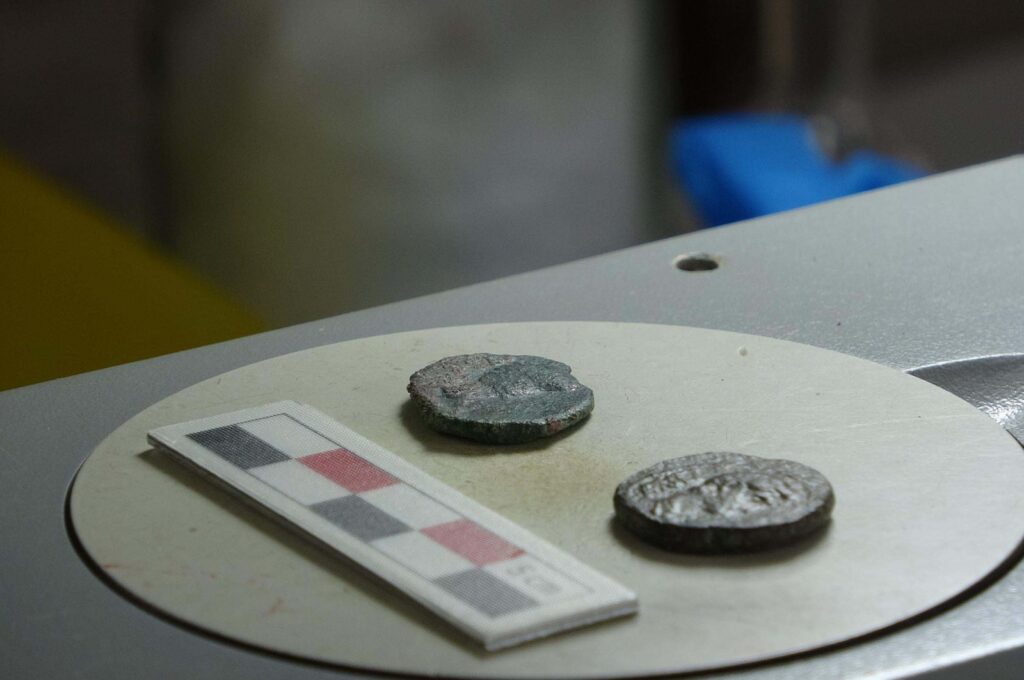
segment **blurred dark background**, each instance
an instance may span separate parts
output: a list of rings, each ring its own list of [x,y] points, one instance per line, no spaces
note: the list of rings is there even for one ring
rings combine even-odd
[[[1,349],[10,359],[2,388],[556,264],[700,228],[703,220],[668,164],[667,136],[679,120],[728,112],[789,112],[811,120],[823,150],[837,159],[854,148],[869,148],[929,173],[1019,153],[1024,145],[1024,4],[1017,0],[862,2],[846,0],[510,2],[312,1],[0,0],[0,221],[7,258],[2,316],[18,329]]]

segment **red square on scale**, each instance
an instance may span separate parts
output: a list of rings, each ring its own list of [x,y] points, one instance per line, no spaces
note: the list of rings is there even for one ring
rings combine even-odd
[[[423,528],[421,532],[440,544],[459,554],[480,567],[524,554],[521,549],[467,519],[461,519],[455,521]]]
[[[400,481],[389,474],[348,450],[340,448],[303,457],[298,459],[301,463],[354,493],[358,493],[391,485]]]

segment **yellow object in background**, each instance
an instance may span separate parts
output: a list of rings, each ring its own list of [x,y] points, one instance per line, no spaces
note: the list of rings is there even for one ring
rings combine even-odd
[[[220,291],[112,221],[5,155],[0,154],[0,390],[181,350],[266,330],[264,322]]]

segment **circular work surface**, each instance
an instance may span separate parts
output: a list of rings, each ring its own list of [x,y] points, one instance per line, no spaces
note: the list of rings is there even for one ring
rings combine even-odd
[[[69,502],[72,524],[85,551],[110,578],[155,608],[208,631],[269,650],[354,668],[451,677],[568,678],[633,676],[719,668],[807,651],[875,632],[935,608],[985,579],[1014,554],[1024,532],[1024,458],[1017,443],[988,417],[939,388],[891,369],[831,351],[768,338],[696,328],[634,324],[557,322],[454,327],[367,338],[298,352],[238,369],[190,387],[146,409],[111,434],[82,466]],[[433,616],[234,500],[232,496],[146,447],[146,432],[152,428],[285,399],[306,402],[634,590],[639,595],[640,614],[493,653],[485,652]],[[799,461],[824,473],[836,491],[833,522],[823,534],[787,549],[750,555],[684,556],[650,548],[613,524],[612,493],[623,478],[660,460],[707,451],[727,451]],[[405,390],[410,373],[444,356],[475,352],[534,354],[566,362],[595,395],[596,408],[589,420],[559,436],[516,446],[488,446],[435,433],[422,423]]]

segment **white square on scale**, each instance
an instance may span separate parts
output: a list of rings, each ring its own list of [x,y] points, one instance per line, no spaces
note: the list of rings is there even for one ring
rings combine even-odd
[[[412,531],[375,540],[371,545],[427,579],[433,579],[465,571],[474,568],[474,565],[464,558],[417,531]]]
[[[282,493],[305,505],[309,505],[348,495],[348,491],[344,488],[295,460],[281,462],[252,468],[248,472]]]
[[[484,569],[538,601],[542,603],[548,603],[578,597],[590,590],[566,575],[545,564],[531,555],[526,554],[517,557],[485,566]]]
[[[460,515],[445,506],[406,484],[395,484],[389,486],[362,493],[360,497],[413,528],[418,529],[462,519]]]
[[[290,417],[282,414],[241,423],[240,427],[292,458],[296,458],[339,448],[338,445],[319,435]]]

